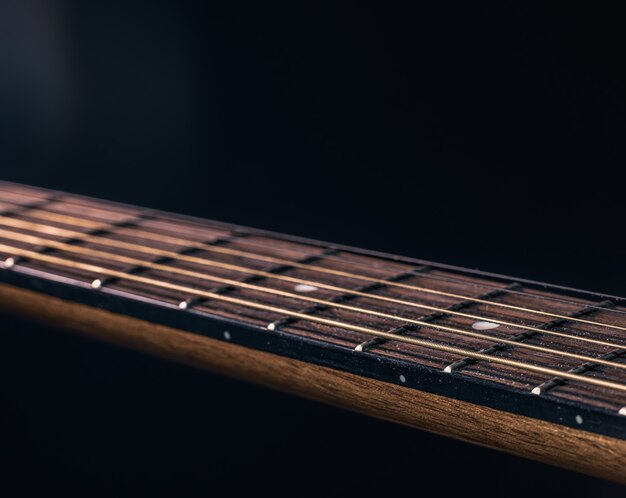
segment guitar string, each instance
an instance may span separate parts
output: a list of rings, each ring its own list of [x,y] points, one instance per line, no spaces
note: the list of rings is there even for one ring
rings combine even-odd
[[[622,345],[608,341],[575,335],[507,321],[492,317],[461,312],[377,294],[372,294],[344,287],[273,273],[205,259],[121,241],[83,234],[43,225],[40,231],[53,235],[78,238],[101,245],[150,254],[156,256],[181,259],[180,260],[232,271],[300,284],[311,285],[344,294],[358,295],[374,301],[378,300],[411,307],[477,320],[486,320],[502,325],[587,343],[614,348],[626,348],[626,345]],[[69,252],[81,253],[85,254],[94,250],[66,243],[6,230],[0,228],[0,236],[16,241],[29,240],[34,244],[60,248]],[[35,229],[30,222],[24,222],[20,220],[13,220],[16,227],[28,229]],[[113,253],[103,253],[110,259],[129,258]],[[313,299],[301,294],[291,294],[294,298],[313,301]],[[134,265],[139,266],[148,266],[148,262],[141,260],[134,259]],[[196,278],[207,278],[206,273],[192,272]],[[168,266],[163,268],[175,273],[179,271],[176,267]],[[242,285],[235,280],[231,280],[232,285]]]
[[[508,294],[514,294],[541,300],[546,301],[558,302],[563,304],[580,305],[581,302],[563,299],[559,299],[552,296],[544,296],[514,289],[504,289],[491,283],[484,281],[480,283],[474,282],[470,282],[471,285],[480,286],[488,288],[499,289]],[[111,213],[131,215],[129,208],[119,207],[117,210],[115,205],[100,206],[96,207],[88,203],[89,199],[82,203],[80,202],[81,198],[76,197],[67,199],[58,199],[58,201],[64,205],[82,206],[103,213]],[[467,280],[447,276],[432,274],[427,274],[419,275],[421,278],[468,284]],[[592,302],[585,302],[586,306],[614,314],[626,314],[626,310],[622,310],[594,305]],[[348,261],[345,259],[329,255],[324,258],[327,261],[349,262],[352,266],[368,266],[368,263],[357,261]],[[239,244],[268,249],[267,245],[243,239]],[[211,228],[197,222],[194,226],[187,222],[189,229],[201,229]],[[9,192],[14,195],[30,197],[31,198],[43,198],[32,194]],[[444,269],[445,266],[437,263],[429,263],[429,266]],[[377,266],[380,270],[385,270],[384,259],[374,260],[384,264]],[[549,284],[536,283],[536,284],[556,288],[560,287]],[[163,217],[162,221],[181,221]],[[2,183],[0,181],[0,193],[3,192],[2,187]],[[471,273],[473,270],[465,270]],[[100,223],[107,223],[104,220]],[[508,276],[507,280],[512,280]]]
[[[495,285],[485,281],[479,282],[435,274],[429,273],[415,273],[415,276],[428,280],[436,280],[448,282],[457,283],[501,291],[507,294],[514,294],[538,300],[555,302],[563,304],[574,305],[579,305],[584,304],[586,307],[615,314],[622,314],[626,315],[626,311],[594,305],[593,303],[568,300],[538,294],[534,294],[518,290]],[[353,266],[362,267],[371,267],[367,263],[359,261],[353,261],[331,255],[325,255],[323,260],[344,263],[348,263]],[[237,243],[246,246],[267,250],[272,248],[265,244],[243,239]],[[377,269],[387,271],[392,271],[392,268],[384,265],[384,260],[382,265],[376,265]],[[303,255],[307,253],[303,250],[299,249],[294,251],[301,253]],[[159,236],[166,235],[158,232],[149,232]],[[36,213],[30,215],[25,213],[24,216],[37,217]],[[126,229],[135,231],[139,228],[125,227]],[[93,220],[94,223],[107,223]],[[74,218],[72,215],[67,218]],[[53,213],[62,214],[57,212]]]
[[[460,299],[469,300],[515,310],[535,313],[556,318],[566,318],[560,314],[498,302],[487,301],[455,293],[399,282],[389,282],[382,278],[344,271],[311,264],[293,262],[289,260],[272,256],[258,254],[222,246],[214,246],[184,238],[167,235],[143,230],[139,228],[130,228],[137,237],[179,245],[193,247],[210,252],[218,253],[258,260],[274,264],[290,265],[298,268],[350,278],[354,278],[379,283],[387,283],[391,286],[405,288],[438,295]],[[39,212],[33,215],[26,215],[51,221],[75,223],[79,226],[83,226],[87,228],[106,228],[102,223],[75,217],[46,212]],[[584,319],[574,319],[578,322],[604,326],[626,331],[626,327],[622,327]],[[620,311],[597,306],[597,308],[607,312],[618,312]],[[337,259],[336,261],[352,263],[345,260]]]
[[[405,288],[416,291],[480,303],[530,313],[608,328],[626,331],[626,327],[573,317],[565,315],[493,301],[486,300],[464,295],[386,280],[308,264],[296,262],[280,258],[268,257],[224,247],[214,246],[175,237],[163,236],[150,232],[146,232],[139,230],[133,230],[139,237],[162,242],[170,241],[174,244],[197,248],[203,250],[256,259],[276,264],[287,265],[312,271],[331,274],[343,277],[359,279],[384,284],[395,287]],[[94,229],[106,229],[106,225],[88,220],[43,212],[39,218],[43,219],[50,218],[50,221],[71,220],[81,223],[84,227]],[[197,263],[214,266],[217,262],[190,256],[182,256],[177,253],[172,253],[174,259],[190,260]],[[31,222],[0,216],[0,222],[13,227],[18,222],[24,224]],[[136,249],[147,253],[148,246],[136,245]],[[80,238],[85,236],[80,232],[74,232],[71,237]],[[307,281],[313,285],[320,286],[314,281]],[[98,237],[99,240],[113,240],[102,237]],[[275,276],[279,278],[286,279],[286,276]],[[159,251],[158,249],[148,248],[152,251]]]
[[[3,238],[35,245],[50,247],[102,259],[124,263],[135,266],[148,268],[169,273],[174,273],[212,282],[290,298],[337,308],[417,325],[426,328],[448,332],[455,334],[506,344],[522,348],[560,356],[572,358],[585,362],[592,362],[620,369],[626,369],[626,364],[617,363],[586,355],[514,341],[487,334],[483,334],[448,326],[403,317],[366,308],[352,306],[263,286],[248,283],[226,278],[209,275],[188,270],[120,255],[33,236],[25,235],[0,229],[0,234]],[[536,330],[543,332],[543,328]],[[626,350],[626,345],[621,346]]]
[[[431,274],[417,275],[426,279],[442,280],[444,281],[475,285],[495,289],[499,289],[508,294],[514,294],[547,301],[559,302],[565,304],[580,305],[581,302],[563,299],[559,299],[549,296],[543,296],[513,289],[504,289],[495,285],[485,282],[478,283],[474,282],[469,282],[459,278],[454,278]],[[130,215],[128,210],[123,211],[113,210],[109,207],[92,207],[77,201],[81,199],[69,199],[63,200],[59,199],[59,201],[66,205],[83,206],[102,212],[113,212],[117,214],[125,214]],[[626,311],[612,308],[597,306],[592,303],[583,303],[589,307],[615,314],[626,314]],[[326,256],[325,260],[330,261],[347,262],[354,266],[367,266],[366,263],[355,261],[348,261],[342,258],[330,256]],[[240,244],[269,249],[266,245],[243,240]],[[90,221],[93,223],[98,223],[105,224],[105,221],[87,220],[83,218],[76,218],[82,221]],[[50,211],[66,218],[74,218],[57,212]],[[443,268],[444,267],[436,263],[431,263],[430,266]],[[198,225],[197,229],[207,228],[206,226]],[[168,222],[167,218],[160,221]],[[38,198],[38,196],[32,195],[30,197]],[[26,194],[16,194],[19,195],[28,195]],[[553,287],[549,284],[544,284]],[[155,234],[154,232],[147,232]]]
[[[380,330],[312,315],[283,308],[189,287],[110,269],[91,264],[74,261],[31,251],[16,247],[0,244],[0,251],[14,254],[18,256],[46,262],[54,265],[66,267],[106,276],[143,283],[151,286],[164,288],[187,294],[193,295],[286,316],[362,333],[374,337],[380,337],[475,359],[503,365],[592,385],[626,392],[626,384],[619,383],[593,377],[587,377],[552,368],[498,356],[494,356],[455,346],[448,345],[428,340],[403,336]]]
[[[550,301],[572,305],[579,305],[584,304],[588,307],[613,313],[626,314],[626,309],[625,311],[598,306],[588,302],[583,303],[565,299],[531,293],[496,285],[487,281],[478,282],[448,275],[443,275],[431,273],[416,273],[416,277],[428,280],[436,280],[480,287],[488,289],[499,290],[508,294],[514,294],[544,301]],[[392,267],[384,259],[378,259],[370,258],[372,262],[355,261],[332,255],[325,255],[323,260],[344,263],[348,263],[352,266],[370,269],[373,265],[377,270],[391,272],[399,269],[396,267]],[[276,250],[266,243],[257,242],[244,238],[236,242],[241,246],[255,248],[263,250]],[[76,199],[57,199],[60,204],[74,206],[86,206]],[[47,211],[62,216],[67,216],[68,220],[76,217],[48,208]],[[79,222],[84,220],[104,224],[109,223],[103,219],[93,219],[78,218]],[[38,218],[37,209],[32,208],[30,214],[24,213],[24,216]],[[187,226],[192,230],[211,227],[196,225]],[[303,255],[307,254],[306,249],[291,249]],[[173,219],[164,217],[163,219],[157,220],[166,223],[171,223]],[[110,213],[131,215],[127,211],[123,212],[110,210]],[[108,208],[97,207],[96,210],[106,213]],[[168,236],[169,233],[153,232],[151,233]],[[4,200],[6,203],[20,206],[20,204]],[[139,228],[129,227],[124,227],[130,230],[136,230]],[[163,229],[173,235],[172,230]],[[400,263],[405,269],[408,264]],[[35,198],[45,198],[39,196]],[[275,239],[280,242],[280,239]]]

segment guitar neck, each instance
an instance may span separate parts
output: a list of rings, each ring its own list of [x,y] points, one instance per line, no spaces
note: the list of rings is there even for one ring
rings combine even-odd
[[[0,305],[3,310],[64,327],[106,341],[394,421],[626,483],[626,308],[621,298],[309,240],[35,188],[0,182]]]

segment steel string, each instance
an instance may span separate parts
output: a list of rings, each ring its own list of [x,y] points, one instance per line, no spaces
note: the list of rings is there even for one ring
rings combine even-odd
[[[371,336],[380,337],[446,352],[488,362],[501,364],[561,378],[626,392],[626,385],[592,377],[586,377],[559,370],[501,357],[484,354],[463,348],[443,344],[432,341],[403,336],[384,331],[347,323],[273,306],[180,285],[110,269],[91,264],[68,260],[11,246],[0,244],[0,251],[57,265],[121,279],[129,280],[180,292],[270,312],[354,331]],[[332,305],[337,304],[328,302]]]

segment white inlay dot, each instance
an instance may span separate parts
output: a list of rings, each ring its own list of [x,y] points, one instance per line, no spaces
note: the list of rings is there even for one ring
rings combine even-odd
[[[4,262],[4,266],[7,270],[8,269],[12,268],[15,264],[15,259],[11,257],[8,257]]]
[[[399,379],[401,382],[402,383],[406,383],[406,377],[404,375],[400,375],[399,378]]]
[[[581,424],[583,423],[583,419],[581,415],[576,415],[575,418],[575,420],[577,424]]]
[[[500,326],[500,324],[495,323],[487,321],[477,321],[472,324],[472,328],[476,330],[482,330],[480,331],[494,329]]]
[[[100,289],[102,286],[102,282],[100,279],[96,279],[92,281],[91,286],[94,289]]]
[[[226,340],[230,340],[231,339],[231,335],[229,331],[224,331],[223,335]]]
[[[310,292],[318,290],[318,288],[314,286],[306,284],[298,284],[294,286],[294,290],[298,292]]]

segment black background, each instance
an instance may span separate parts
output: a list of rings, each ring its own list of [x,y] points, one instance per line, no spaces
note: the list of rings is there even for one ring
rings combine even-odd
[[[516,2],[415,4],[410,7],[357,3],[174,2],[52,1],[0,1],[0,178],[331,241],[605,292],[625,295],[623,253],[625,93],[622,17],[596,5],[578,9]],[[3,344],[0,348],[0,454],[4,459],[0,483],[9,496],[35,496],[61,490],[68,495],[247,495],[251,494],[353,496],[424,492],[433,487],[446,496],[479,490],[487,496],[566,493],[570,496],[622,496],[623,487],[257,388],[1,316]]]

